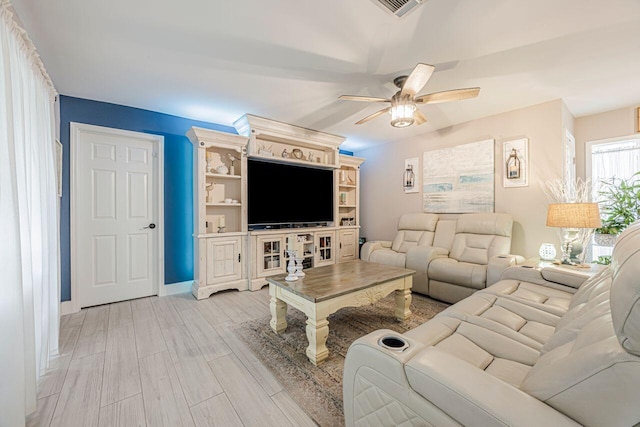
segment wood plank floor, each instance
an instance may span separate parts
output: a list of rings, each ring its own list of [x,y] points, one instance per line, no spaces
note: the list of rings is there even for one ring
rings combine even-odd
[[[269,294],[266,287],[256,292],[225,291],[199,302],[188,293],[161,298],[152,297],[89,308],[61,318],[60,355],[51,361],[49,373],[43,377],[39,385],[38,410],[27,419],[28,427],[71,426],[127,427],[148,426],[262,426],[312,426],[316,425],[296,404],[268,370],[233,333],[229,326],[268,315]]]

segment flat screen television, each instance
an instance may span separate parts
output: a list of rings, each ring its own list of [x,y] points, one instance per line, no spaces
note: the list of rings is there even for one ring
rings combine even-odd
[[[334,186],[333,181],[333,171],[331,170],[279,163],[249,158],[248,163],[248,223],[251,228],[279,225],[295,225],[324,223],[333,221]]]

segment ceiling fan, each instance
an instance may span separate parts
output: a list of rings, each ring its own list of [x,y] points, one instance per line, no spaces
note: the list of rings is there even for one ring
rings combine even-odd
[[[416,96],[419,91],[423,88],[431,77],[435,69],[433,65],[418,63],[410,74],[396,77],[393,82],[400,90],[389,99],[373,97],[346,95],[342,95],[338,99],[365,102],[390,102],[391,106],[376,112],[354,123],[357,125],[365,123],[388,112],[391,114],[391,125],[395,127],[406,127],[413,124],[420,125],[428,120],[421,110],[417,108],[417,104],[433,104],[460,100],[477,97],[480,91],[479,87],[451,90]]]

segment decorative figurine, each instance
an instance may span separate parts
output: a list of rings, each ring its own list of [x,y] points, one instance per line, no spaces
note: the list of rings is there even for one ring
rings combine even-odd
[[[285,278],[286,281],[294,281],[298,279],[298,276],[294,273],[296,273],[295,259],[296,251],[288,250],[286,251],[289,257],[289,262],[287,268],[288,275]]]

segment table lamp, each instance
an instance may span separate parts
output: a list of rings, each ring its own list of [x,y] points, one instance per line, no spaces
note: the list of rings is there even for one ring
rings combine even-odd
[[[596,203],[558,203],[549,205],[546,224],[547,226],[565,228],[562,243],[562,264],[575,264],[571,260],[571,255],[575,241],[578,236],[579,229],[589,228],[593,229],[601,227],[601,223],[598,204]]]

